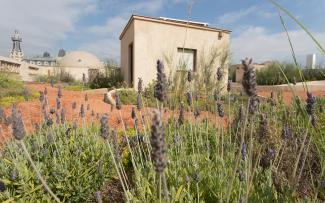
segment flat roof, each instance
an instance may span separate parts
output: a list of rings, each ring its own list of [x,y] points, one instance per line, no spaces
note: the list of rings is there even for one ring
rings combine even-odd
[[[183,27],[198,29],[217,32],[231,33],[231,30],[216,28],[208,26],[208,23],[205,23],[190,21],[181,20],[169,18],[165,18],[161,17],[159,18],[146,16],[136,15],[132,15],[121,33],[119,37],[120,41],[122,39],[126,31],[129,27],[131,24],[133,20],[140,20],[154,22],[166,24]]]

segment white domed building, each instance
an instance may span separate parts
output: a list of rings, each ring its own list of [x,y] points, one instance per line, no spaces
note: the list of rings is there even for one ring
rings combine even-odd
[[[71,75],[74,79],[79,80],[83,80],[83,74],[85,74],[87,81],[90,81],[97,76],[97,74],[104,71],[104,63],[100,61],[100,59],[93,54],[85,51],[75,51],[67,52],[63,49],[59,50],[57,57],[51,57],[50,52],[44,52],[43,56],[25,57],[21,47],[22,38],[17,30],[15,31],[11,38],[13,45],[10,54],[9,58],[7,57],[0,56],[0,72],[8,72],[16,74],[20,76],[21,80],[26,81],[33,81],[37,76],[42,75],[54,75],[63,71]]]
[[[100,72],[104,70],[104,66],[103,62],[100,61],[99,58],[92,54],[88,52],[84,51],[70,51],[72,52],[68,52],[62,57],[57,59],[57,64],[59,68],[60,68],[71,75],[77,80],[82,80],[83,74],[85,74],[87,80],[94,77],[95,76]]]

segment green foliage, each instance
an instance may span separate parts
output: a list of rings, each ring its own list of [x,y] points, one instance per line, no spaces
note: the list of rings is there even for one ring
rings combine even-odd
[[[303,75],[303,80],[300,76],[299,69],[301,67],[297,67],[293,64],[287,63],[282,64],[276,63],[272,63],[267,67],[263,69],[259,70],[256,71],[257,77],[257,84],[260,85],[272,85],[287,84],[287,82],[283,74],[280,69],[281,68],[291,84],[294,80],[294,76],[296,78],[296,82],[308,81],[319,80],[325,80],[325,74],[324,76],[325,69],[301,69],[301,71]]]
[[[118,72],[114,72],[111,74],[98,74],[89,84],[90,88],[94,89],[103,88],[118,88],[122,86],[123,84],[123,76]]]
[[[16,80],[12,78],[7,74],[3,73],[0,72],[0,88],[20,88],[22,87],[22,83],[17,80]]]
[[[39,75],[34,78],[35,81],[38,82],[50,83],[53,80],[54,83],[62,82],[67,83],[74,83],[76,82],[73,76],[69,73],[65,71],[63,70],[65,69],[61,69],[58,71],[54,72],[54,74],[49,76],[50,75]]]
[[[135,90],[131,89],[123,89],[118,91],[118,94],[121,100],[122,104],[136,105],[137,103],[137,97],[138,93]],[[146,92],[142,97],[142,102],[145,102],[145,106],[150,107],[156,107],[157,102],[153,95],[152,85],[148,85],[150,86],[146,87],[144,91]]]
[[[6,107],[18,102],[20,102],[24,100],[23,95],[23,83],[15,79],[9,75],[8,74],[0,73],[0,106],[2,106]],[[30,93],[30,98],[32,99],[38,96],[38,92],[32,91]]]
[[[11,106],[13,104],[24,101],[24,97],[22,96],[23,92],[21,91],[20,91],[16,94],[18,95],[12,96],[8,96],[0,97],[0,106],[7,107]],[[33,92],[30,92],[29,99],[34,99],[39,97],[39,93],[35,91],[31,91]]]
[[[75,84],[77,83],[70,85],[65,85],[64,88],[66,90],[75,91],[79,91],[87,90],[91,89],[87,86],[82,85],[84,84]]]
[[[81,128],[76,130],[72,130],[66,135],[67,129],[72,126],[62,125],[58,127],[52,128],[43,127],[40,132],[28,137],[24,140],[31,155],[37,166],[51,189],[62,201],[75,202],[86,202],[94,199],[94,193],[102,187],[104,183],[110,179],[114,173],[111,166],[109,151],[106,144],[98,134],[97,127],[90,126]],[[0,160],[0,180],[4,182],[7,188],[5,192],[0,193],[0,201],[10,200],[12,202],[20,201],[21,202],[51,202],[50,197],[44,190],[40,182],[36,176],[21,149],[14,141],[8,143],[5,149],[2,153],[2,157]],[[18,175],[13,179],[13,171]]]
[[[280,100],[276,107],[266,104],[261,104],[260,111],[267,115],[267,136],[261,142],[260,133],[260,125],[261,119],[257,116],[250,116],[244,117],[244,123],[238,122],[235,115],[231,130],[222,128],[220,123],[215,123],[212,119],[195,123],[191,120],[180,126],[172,119],[165,125],[166,141],[168,148],[168,164],[165,171],[171,202],[238,202],[247,198],[248,202],[294,202],[299,201],[299,197],[305,188],[310,188],[314,191],[317,189],[308,174],[314,174],[315,179],[322,178],[316,171],[320,170],[319,166],[302,169],[302,164],[295,167],[295,163],[299,163],[300,149],[307,149],[307,143],[303,143],[304,129],[308,129],[308,137],[312,139],[309,150],[305,151],[305,166],[317,162],[324,163],[323,153],[317,153],[316,149],[324,149],[322,142],[324,138],[324,128],[320,125],[314,129],[309,123],[304,111],[299,111],[300,106],[304,109],[303,103],[296,107],[286,106]],[[163,198],[161,182],[151,162],[143,156],[142,157],[135,151],[137,168],[134,179],[136,181],[129,196],[130,202],[158,202]],[[282,139],[281,134],[284,123],[289,123],[292,134],[288,141]],[[240,146],[242,141],[247,145],[247,154],[243,160]],[[274,150],[276,158],[271,161],[267,162],[269,156],[268,149]],[[302,172],[296,174],[294,179],[300,179],[302,183],[296,184],[291,177],[296,169]],[[311,201],[314,197],[312,192],[305,195],[306,201]],[[241,102],[234,102],[230,108],[234,109],[238,108]],[[246,175],[240,180],[238,171],[242,171]],[[324,114],[317,112],[318,117],[324,118]],[[325,103],[317,100],[317,105],[324,105]],[[295,143],[299,147],[292,147]],[[145,148],[145,143],[141,147]]]

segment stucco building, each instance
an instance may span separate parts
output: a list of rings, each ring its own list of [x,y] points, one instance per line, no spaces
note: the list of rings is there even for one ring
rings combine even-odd
[[[223,29],[215,28],[211,27],[206,23],[188,21],[166,18],[156,18],[136,15],[132,15],[120,35],[121,53],[121,71],[125,81],[136,88],[137,84],[137,78],[141,77],[145,85],[153,81],[156,77],[156,61],[159,59],[163,60],[167,74],[180,69],[191,70],[200,74],[200,62],[207,60],[211,56],[211,52],[218,52],[214,65],[216,71],[217,67],[221,65],[221,57],[225,55],[229,50],[230,35],[231,31]],[[224,76],[225,84],[228,77],[228,68],[224,68]]]

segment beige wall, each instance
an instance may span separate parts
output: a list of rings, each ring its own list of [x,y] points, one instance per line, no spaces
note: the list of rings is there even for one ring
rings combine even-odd
[[[129,63],[129,45],[133,43],[134,41],[134,23],[133,21],[130,25],[128,30],[123,37],[123,40],[121,40],[121,50],[120,48],[121,54],[121,67],[124,67],[120,69],[123,76],[125,81],[127,82],[131,81],[131,77],[129,69],[130,64]]]
[[[199,29],[182,27],[173,25],[154,22],[134,19],[132,24],[125,33],[121,41],[121,66],[123,75],[126,81],[130,80],[128,65],[128,45],[133,39],[134,47],[134,86],[136,89],[137,83],[137,78],[141,77],[145,85],[156,79],[156,63],[157,59],[163,59],[167,73],[169,73],[171,69],[175,71],[176,67],[175,64],[177,63],[176,59],[177,49],[182,48],[197,49],[197,65],[202,57],[205,58],[208,56],[212,49],[217,49],[218,52],[226,51],[229,47],[229,34],[223,33],[222,39],[219,39],[219,31],[211,31]],[[219,57],[214,66],[217,68],[220,64]],[[225,81],[227,81],[228,75],[228,71],[225,71]],[[172,60],[167,65],[166,57]],[[196,71],[200,73],[200,69]]]

